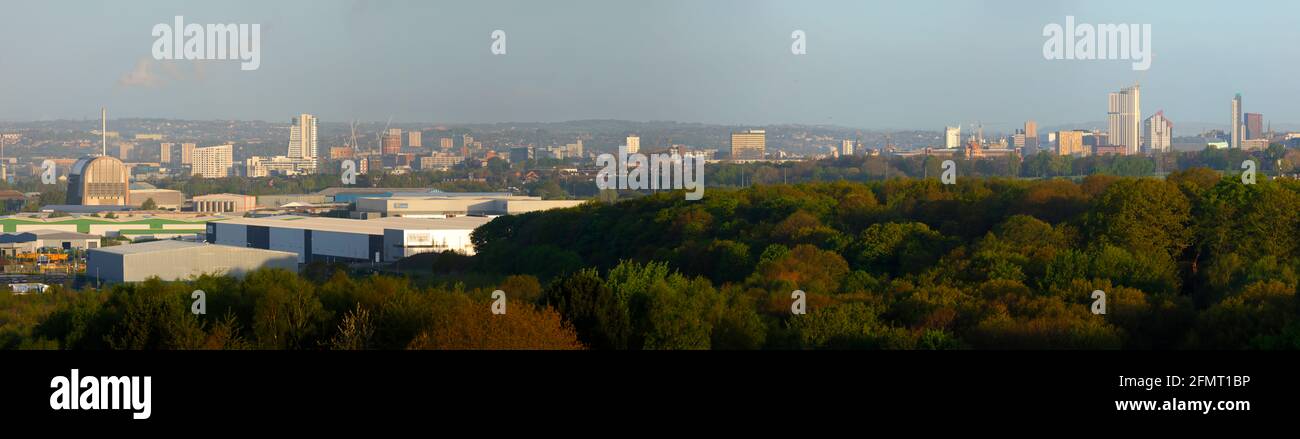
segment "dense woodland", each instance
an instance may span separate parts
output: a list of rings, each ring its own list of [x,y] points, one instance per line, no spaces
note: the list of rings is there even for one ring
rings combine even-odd
[[[667,192],[611,203],[591,202],[576,208],[501,217],[474,232],[477,256],[439,255],[429,259],[433,274],[364,274],[315,265],[297,273],[264,270],[241,280],[209,275],[187,282],[150,282],[83,291],[0,297],[0,348],[127,349],[1251,349],[1300,348],[1300,305],[1296,300],[1300,223],[1300,181],[1262,178],[1253,186],[1206,168],[1195,168],[1160,179],[1095,175],[1080,180],[967,178],[945,187],[934,178],[755,186],[743,189],[709,189],[702,201],[686,201],[681,192]],[[492,315],[490,291],[503,289],[509,298],[506,315]],[[189,312],[194,288],[207,291],[207,315],[197,316]],[[808,314],[791,314],[791,291],[808,292]],[[1107,314],[1092,314],[1093,290],[1106,292]]]

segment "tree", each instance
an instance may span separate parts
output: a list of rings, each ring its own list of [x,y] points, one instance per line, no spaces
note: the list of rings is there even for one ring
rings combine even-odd
[[[464,296],[454,296],[447,298],[451,303],[432,320],[432,325],[415,338],[409,345],[408,349],[451,349],[455,350],[476,349],[505,350],[521,349],[538,350],[575,350],[584,348],[572,326],[564,321],[554,309],[548,308],[537,309],[527,304],[520,304],[507,308],[506,314],[492,314],[490,303],[470,299]]]
[[[1111,243],[1137,254],[1161,254],[1173,261],[1191,242],[1191,207],[1187,198],[1171,183],[1153,179],[1119,180],[1110,185],[1094,200],[1091,208],[1084,218],[1084,230],[1090,240],[1098,244]]]

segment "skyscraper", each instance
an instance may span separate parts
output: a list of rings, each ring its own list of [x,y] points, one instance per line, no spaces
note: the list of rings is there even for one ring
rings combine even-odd
[[[1236,149],[1241,147],[1241,143],[1244,134],[1242,124],[1243,120],[1242,111],[1242,101],[1241,94],[1237,93],[1233,99],[1231,105],[1232,118],[1231,129],[1230,148]]]
[[[167,164],[171,162],[172,149],[173,143],[167,143],[163,142],[165,143],[160,143],[159,155],[160,159],[160,163]]]
[[[638,135],[632,135],[626,137],[627,153],[630,154],[636,153],[639,151],[640,143],[640,139]]]
[[[1165,118],[1163,111],[1159,111],[1144,121],[1144,150],[1151,152],[1168,152],[1172,144],[1172,122]]]
[[[765,130],[749,130],[741,132],[733,132],[731,135],[731,154],[733,160],[762,160],[765,155]]]
[[[1244,120],[1245,127],[1243,140],[1251,140],[1264,138],[1263,125],[1263,118],[1262,114],[1256,113],[1245,113],[1245,122]]]
[[[314,159],[318,157],[317,136],[317,120],[313,115],[304,113],[297,118],[293,119],[290,136],[290,141],[288,149],[288,156],[291,158],[299,158]]]
[[[1122,146],[1126,154],[1135,154],[1139,151],[1140,143],[1140,90],[1138,84],[1109,94],[1108,122],[1109,128],[1109,141],[1111,145]]]
[[[945,148],[951,149],[961,147],[961,129],[959,125],[955,127],[945,127]]]
[[[854,154],[854,140],[842,140],[840,155],[845,156],[850,156]]]

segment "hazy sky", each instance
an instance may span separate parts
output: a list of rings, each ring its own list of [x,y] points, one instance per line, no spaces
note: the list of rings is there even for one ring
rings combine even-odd
[[[112,117],[288,120],[300,111],[314,113],[324,121],[470,122],[553,121],[588,119],[666,120],[732,124],[825,123],[873,129],[937,129],[945,124],[980,121],[999,130],[1032,118],[1044,125],[1105,120],[1107,92],[1141,80],[1144,117],[1162,108],[1173,122],[1228,122],[1230,96],[1242,92],[1246,111],[1264,113],[1268,122],[1300,122],[1300,80],[1295,79],[1300,61],[1300,2],[1264,1],[849,1],[658,0],[444,1],[0,1],[0,120],[24,120],[97,118],[100,105],[108,106]],[[241,72],[238,61],[153,61],[153,25],[184,15],[187,23],[261,23],[261,69]],[[1150,23],[1154,56],[1150,70],[1136,73],[1127,61],[1045,60],[1042,55],[1044,25],[1064,22],[1067,14],[1084,23]],[[507,55],[492,56],[490,35],[495,28],[506,31]],[[791,55],[792,30],[807,32],[807,55]]]

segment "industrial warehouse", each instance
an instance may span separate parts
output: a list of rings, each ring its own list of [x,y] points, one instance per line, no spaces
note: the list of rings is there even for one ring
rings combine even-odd
[[[227,246],[175,240],[164,240],[144,243],[115,246],[87,250],[87,275],[104,282],[139,282],[155,276],[163,280],[182,280],[203,274],[226,275],[240,277],[249,272],[265,268],[280,268],[297,271],[297,255],[288,252]]]
[[[355,199],[355,215],[377,214],[384,217],[443,218],[471,215],[486,216],[509,215],[560,208],[574,207],[582,204],[586,200],[544,200],[540,197],[526,196],[514,196],[507,194],[465,194],[426,193],[422,194],[394,194],[390,196],[360,197]]]
[[[214,244],[291,252],[297,254],[299,263],[318,261],[333,262],[392,262],[415,254],[450,250],[469,255],[475,253],[469,236],[474,229],[489,222],[491,218],[466,216],[453,218],[423,219],[392,217],[365,220],[322,217],[284,216],[238,218],[207,224],[207,241]]]

